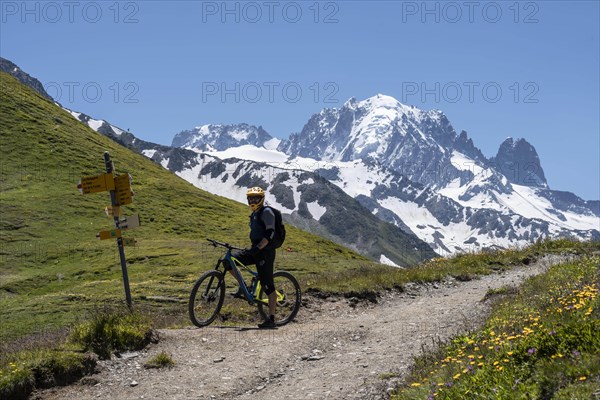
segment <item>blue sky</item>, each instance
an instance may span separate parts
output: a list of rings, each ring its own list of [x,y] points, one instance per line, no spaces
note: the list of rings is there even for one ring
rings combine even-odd
[[[290,133],[300,131],[311,115],[324,107],[340,107],[350,96],[361,100],[381,92],[423,109],[442,109],[458,132],[465,129],[485,155],[492,157],[505,137],[524,137],[536,147],[552,189],[572,191],[585,199],[600,199],[600,84],[599,1],[424,2],[420,1],[271,1],[239,2],[185,1],[27,2],[2,0],[1,5],[0,53],[40,80],[64,106],[106,120],[149,141],[168,145],[177,132],[207,123],[248,123],[262,126],[275,137],[286,138]]]

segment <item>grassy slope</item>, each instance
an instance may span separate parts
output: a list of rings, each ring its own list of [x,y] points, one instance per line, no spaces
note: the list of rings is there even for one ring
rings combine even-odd
[[[449,343],[435,352],[418,357],[409,377],[392,398],[397,400],[420,399],[463,399],[467,398],[496,399],[591,399],[600,392],[600,305],[599,289],[600,258],[597,241],[586,253],[594,251],[596,255],[554,266],[547,273],[531,278],[518,288],[505,287],[487,294],[496,299],[491,315],[481,329],[455,338]],[[557,242],[567,248],[568,242]]]
[[[220,252],[203,244],[206,236],[244,245],[247,241],[247,206],[201,191],[158,165],[82,125],[61,109],[6,74],[0,73],[0,143],[1,147],[0,182],[0,311],[1,315],[0,340],[7,340],[38,331],[52,330],[69,323],[99,303],[123,301],[124,295],[115,240],[97,241],[95,236],[98,231],[112,228],[112,221],[106,218],[102,209],[110,203],[108,193],[81,195],[76,188],[79,177],[104,173],[103,153],[109,150],[118,173],[128,172],[133,176],[134,204],[125,208],[125,215],[140,214],[142,226],[124,234],[138,240],[138,246],[126,248],[132,294],[135,304],[158,308],[164,313],[185,314],[184,304],[193,280],[203,271],[213,266]],[[289,226],[287,244],[294,252],[280,252],[278,266],[294,272],[306,286],[317,281],[319,276],[355,265],[365,265],[368,261],[349,250]],[[179,299],[180,303],[163,303],[152,300],[158,296]]]

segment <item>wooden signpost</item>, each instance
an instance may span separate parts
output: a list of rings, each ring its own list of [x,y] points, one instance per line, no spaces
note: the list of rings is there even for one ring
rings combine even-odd
[[[127,217],[121,220],[122,206],[133,203],[133,192],[131,188],[132,177],[128,174],[118,175],[115,176],[114,169],[109,153],[105,152],[104,157],[106,173],[95,176],[82,177],[77,187],[82,194],[96,193],[108,191],[110,193],[111,205],[105,208],[105,213],[114,220],[114,229],[105,231],[101,231],[96,235],[98,239],[102,240],[111,239],[117,239],[117,243],[122,271],[126,302],[129,308],[132,309],[132,302],[126,260],[124,250],[124,245],[133,246],[137,242],[132,238],[123,238],[122,231],[140,226],[139,215],[135,215]]]

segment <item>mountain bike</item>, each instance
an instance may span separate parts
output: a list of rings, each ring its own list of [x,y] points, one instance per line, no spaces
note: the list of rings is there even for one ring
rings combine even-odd
[[[268,296],[265,294],[258,278],[258,273],[249,268],[232,256],[232,250],[242,250],[242,249],[216,240],[206,238],[215,247],[223,247],[227,249],[225,255],[219,259],[214,270],[210,270],[201,275],[195,283],[191,292],[188,306],[190,319],[195,326],[202,327],[211,324],[219,314],[224,302],[226,285],[225,278],[230,270],[234,273],[238,281],[242,283],[240,287],[246,300],[249,304],[257,306],[260,315],[265,319],[269,316]],[[301,302],[301,290],[298,281],[291,273],[284,271],[274,271],[274,278],[276,293],[277,305],[275,322],[277,326],[282,326],[293,320],[299,310]],[[244,270],[251,274],[251,285],[246,285],[240,270]]]

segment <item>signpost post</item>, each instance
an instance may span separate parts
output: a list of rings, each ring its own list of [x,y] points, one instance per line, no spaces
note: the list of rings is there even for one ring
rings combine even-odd
[[[140,216],[136,214],[119,220],[122,214],[122,206],[133,203],[133,193],[131,190],[131,175],[125,174],[115,176],[113,165],[108,151],[104,153],[104,165],[106,169],[106,173],[94,176],[85,176],[81,178],[77,187],[82,194],[106,192],[110,192],[110,205],[105,208],[104,211],[108,217],[112,217],[115,224],[115,228],[108,231],[100,231],[96,236],[99,240],[112,239],[117,239],[117,246],[119,249],[119,258],[121,261],[121,271],[123,274],[123,285],[125,288],[125,300],[130,310],[133,308],[129,286],[129,276],[127,272],[127,261],[125,258],[125,246],[134,246],[136,242],[134,238],[123,238],[123,230],[140,227]]]
[[[120,234],[120,221],[118,215],[113,215],[115,229],[119,231],[119,234],[117,238],[117,243],[119,254],[122,273],[127,306],[131,309],[132,307],[132,301],[129,283],[128,273],[125,256],[123,239]],[[104,157],[106,172],[112,176],[114,168],[108,152],[104,152]],[[117,202],[117,191],[114,183],[111,191],[110,189],[111,204],[112,208],[123,205]],[[124,175],[127,179],[127,186],[130,193],[129,182],[129,175]],[[120,176],[113,180],[116,182]],[[131,196],[129,193],[129,200],[131,200]]]
[[[105,208],[106,216],[113,217],[114,223],[114,229],[105,231],[101,231],[96,235],[98,239],[103,240],[116,238],[119,254],[122,273],[127,306],[132,310],[132,300],[130,290],[126,260],[124,250],[124,245],[133,246],[137,242],[132,238],[123,238],[122,231],[140,226],[139,216],[137,214],[121,220],[121,207],[132,203],[133,193],[131,189],[131,175],[125,174],[115,176],[113,164],[109,153],[105,151],[104,156],[106,173],[94,176],[82,177],[77,187],[82,194],[96,193],[108,191],[110,193],[111,205]]]

